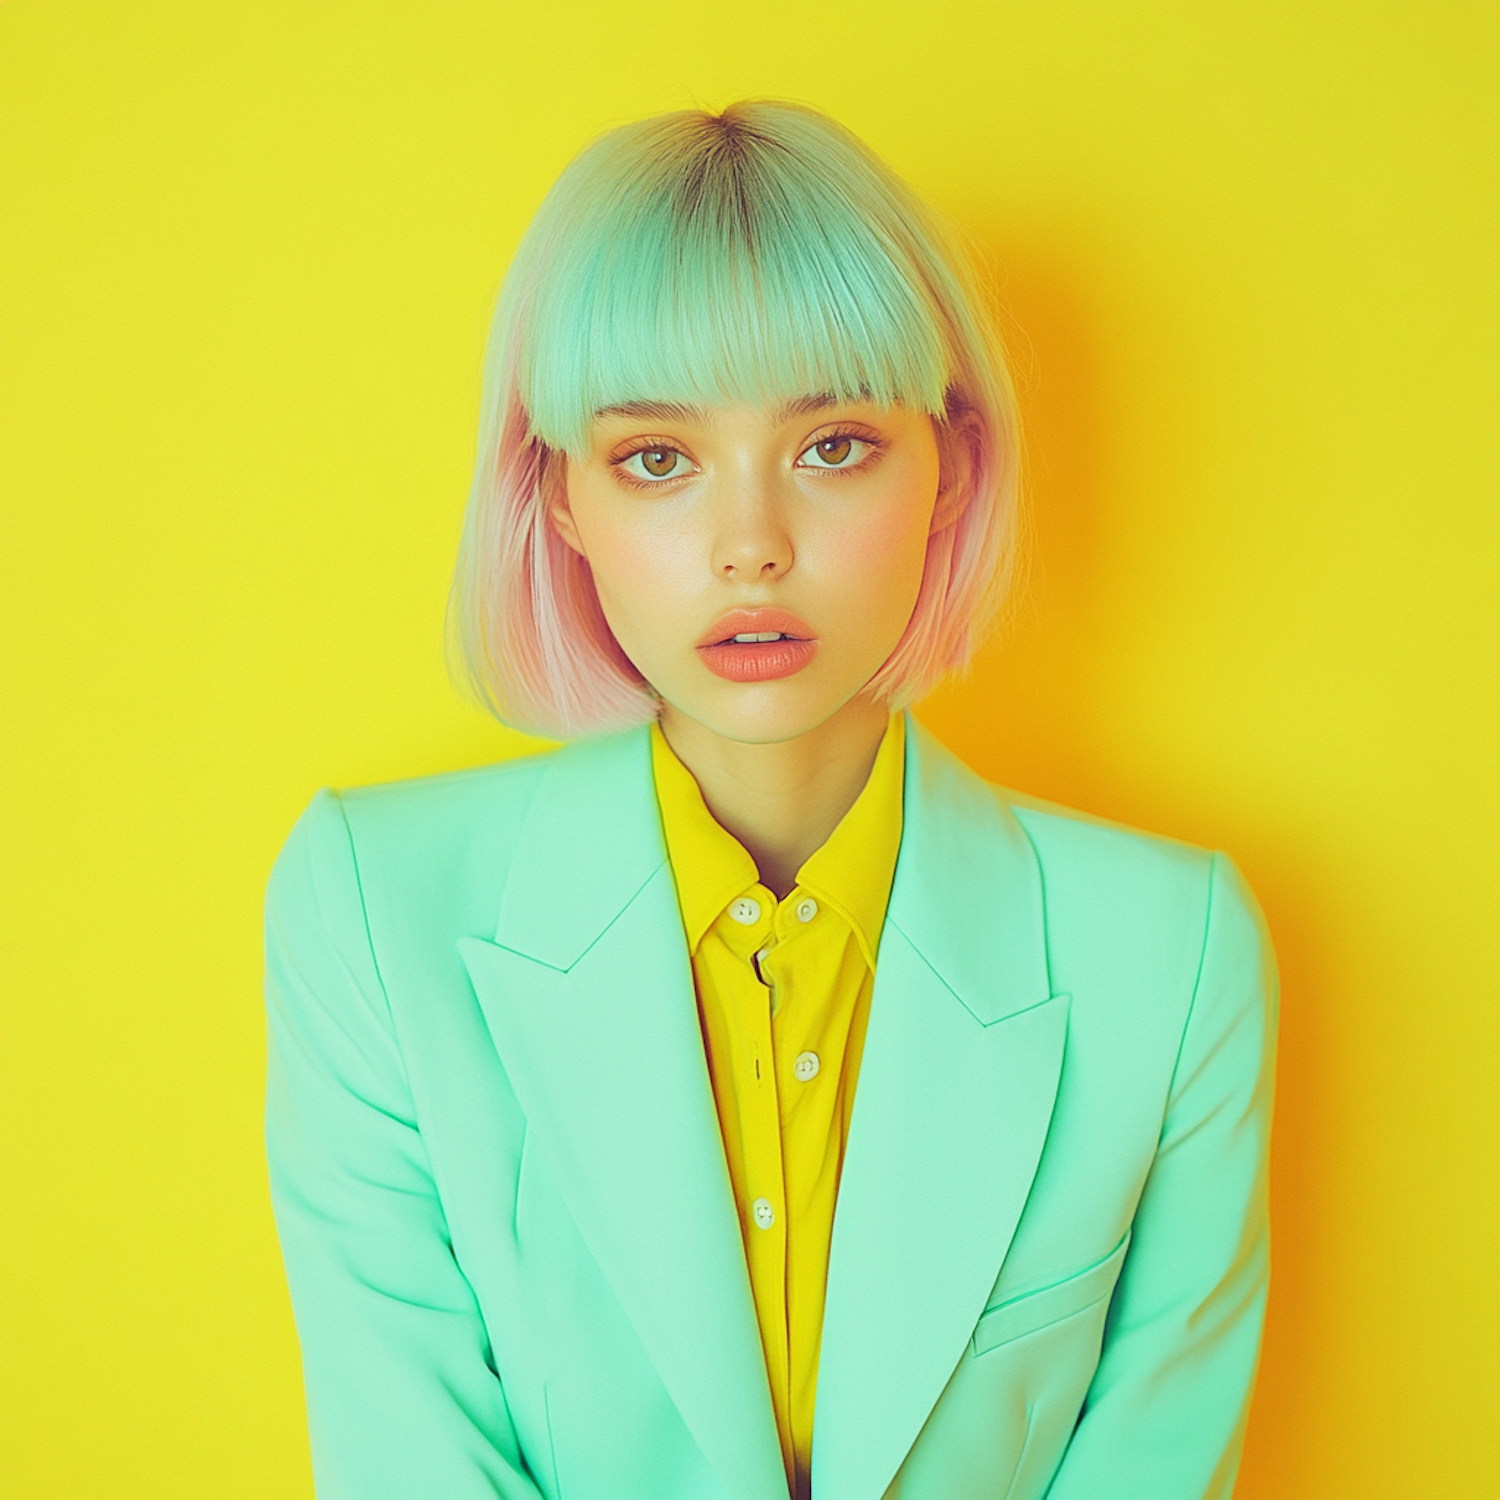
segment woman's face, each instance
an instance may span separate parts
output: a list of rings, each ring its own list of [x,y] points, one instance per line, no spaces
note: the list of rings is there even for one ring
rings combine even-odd
[[[606,619],[624,652],[670,707],[726,739],[747,743],[781,743],[818,727],[854,700],[896,647],[914,610],[939,494],[939,450],[933,423],[925,414],[816,397],[774,408],[633,403],[598,414],[584,456],[567,461],[565,489],[554,501],[551,518],[561,537],[588,560]]]

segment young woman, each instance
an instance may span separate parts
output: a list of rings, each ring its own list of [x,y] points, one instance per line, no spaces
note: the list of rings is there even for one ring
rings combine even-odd
[[[1268,1279],[1265,1178],[1274,978],[1255,903],[1228,860],[987,786],[901,711],[974,649],[1003,584],[1014,515],[1017,442],[1012,396],[963,258],[931,213],[845,130],[801,107],[758,103],[652,119],[611,133],[570,165],[540,210],[507,277],[492,336],[478,461],[452,615],[472,680],[504,719],[572,741],[565,749],[475,771],[315,798],[276,863],[268,907],[271,1177],[304,1360],[318,1491],[327,1500],[806,1500],[1192,1500],[1231,1493]]]

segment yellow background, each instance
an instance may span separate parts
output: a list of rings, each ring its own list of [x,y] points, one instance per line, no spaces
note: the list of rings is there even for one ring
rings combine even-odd
[[[1005,639],[923,717],[982,771],[1047,797],[1232,851],[1264,900],[1285,967],[1284,1042],[1275,1158],[1276,1282],[1241,1494],[1247,1500],[1489,1500],[1497,1494],[1496,969],[1497,21],[1493,3],[1135,3],[8,3],[2,8],[6,826],[5,1260],[5,1497],[304,1497],[310,1492],[293,1335],[260,1160],[259,900],[269,861],[313,789],[470,765],[523,747],[454,697],[440,660],[441,614],[470,460],[485,314],[509,252],[548,183],[585,138],[638,114],[757,93],[803,98],[838,115],[980,238],[1003,286],[1030,426],[1034,514],[1031,583]]]

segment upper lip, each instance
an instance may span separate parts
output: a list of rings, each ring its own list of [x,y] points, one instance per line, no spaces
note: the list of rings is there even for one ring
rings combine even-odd
[[[812,639],[814,634],[810,627],[794,614],[780,608],[739,608],[728,611],[719,617],[697,642],[699,648],[727,643],[736,635],[775,632],[797,639]]]

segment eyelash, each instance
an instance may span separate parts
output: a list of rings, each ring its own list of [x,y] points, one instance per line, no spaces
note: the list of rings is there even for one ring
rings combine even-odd
[[[824,473],[850,473],[863,468],[882,452],[884,441],[856,428],[840,426],[815,436],[798,454],[799,465],[802,458],[819,444],[846,439],[863,445],[868,451],[855,463],[846,467],[822,465],[807,465],[803,467]],[[691,462],[686,453],[669,440],[645,439],[609,462],[624,485],[643,490],[655,490],[672,482],[672,478],[689,477],[684,475],[652,480],[643,479],[626,471],[624,467],[631,459],[643,453],[664,452],[676,454]]]

